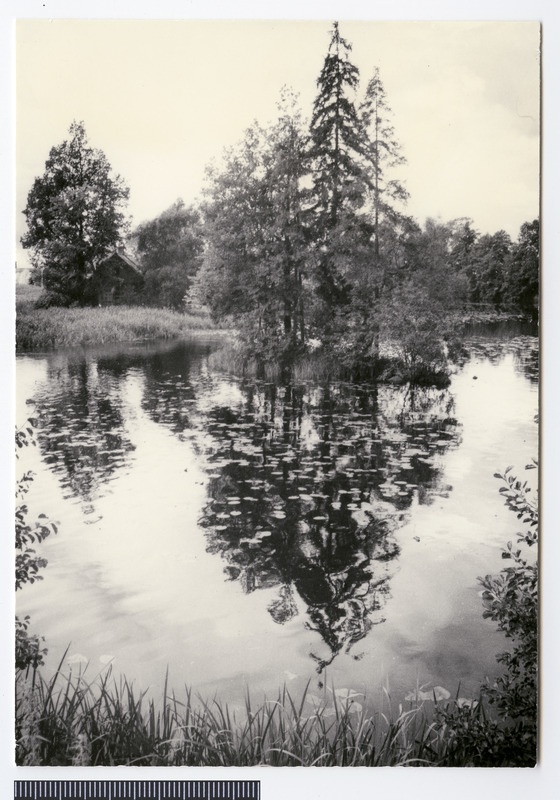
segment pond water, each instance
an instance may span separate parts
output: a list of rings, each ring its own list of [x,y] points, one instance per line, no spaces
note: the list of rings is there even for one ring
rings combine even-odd
[[[534,482],[537,472],[523,472],[538,448],[538,339],[523,330],[478,330],[467,341],[468,356],[445,390],[343,384],[286,386],[229,376],[212,369],[212,354],[220,342],[209,339],[178,344],[142,345],[17,357],[18,418],[38,417],[37,447],[21,450],[17,472],[30,468],[37,474],[27,498],[32,513],[44,513],[60,523],[59,532],[39,546],[48,563],[43,580],[17,593],[17,613],[31,615],[32,630],[44,634],[49,650],[47,669],[54,669],[68,645],[67,668],[87,668],[90,677],[108,668],[158,695],[168,668],[170,685],[239,704],[248,686],[253,697],[272,696],[283,683],[296,693],[310,681],[313,691],[332,685],[375,696],[385,687],[398,701],[416,687],[442,686],[470,697],[484,677],[497,674],[495,656],[505,641],[483,617],[477,577],[502,569],[501,547],[516,534],[517,520],[503,505],[493,473],[510,465]]]

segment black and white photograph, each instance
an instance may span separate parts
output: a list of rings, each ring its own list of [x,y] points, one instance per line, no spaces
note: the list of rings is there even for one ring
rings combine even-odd
[[[536,767],[539,755],[539,556],[541,237],[541,23],[537,20],[382,20],[346,18],[342,9],[336,18],[294,19],[23,18],[15,20],[15,443],[15,683],[14,757],[17,767],[114,767]]]

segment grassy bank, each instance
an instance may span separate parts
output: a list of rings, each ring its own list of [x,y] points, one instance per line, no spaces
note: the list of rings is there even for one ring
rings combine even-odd
[[[460,745],[448,719],[458,718],[465,729],[484,723],[485,715],[478,704],[459,699],[446,701],[444,709],[436,700],[410,703],[408,709],[393,713],[388,695],[383,710],[368,712],[362,696],[351,692],[327,690],[322,700],[306,690],[296,698],[284,687],[273,700],[265,700],[255,706],[247,693],[245,708],[233,710],[217,699],[207,702],[195,697],[187,688],[180,698],[164,689],[162,702],[147,701],[124,678],[118,682],[109,674],[89,684],[82,674],[63,677],[59,672],[48,682],[37,672],[30,675],[20,671],[16,689],[16,758],[18,765],[133,766],[441,766],[477,764],[476,759]]]
[[[161,339],[182,338],[194,331],[210,330],[215,327],[207,315],[186,314],[160,308],[117,306],[108,307],[64,308],[53,307],[45,309],[35,308],[32,302],[22,300],[17,303],[16,328],[16,347],[18,351],[32,351],[66,347]]]

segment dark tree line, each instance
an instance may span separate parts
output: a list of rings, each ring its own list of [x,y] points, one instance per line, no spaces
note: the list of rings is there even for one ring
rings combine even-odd
[[[395,130],[387,94],[377,68],[362,92],[359,71],[351,61],[352,49],[334,22],[309,121],[305,120],[296,98],[287,88],[282,92],[276,121],[265,127],[255,121],[238,145],[226,151],[220,164],[208,167],[204,195],[198,207],[186,207],[181,199],[155,219],[142,223],[126,240],[144,275],[144,291],[137,301],[180,309],[188,302],[205,304],[217,321],[231,321],[240,334],[246,352],[262,360],[282,361],[317,344],[358,375],[378,359],[381,342],[392,340],[409,364],[424,362],[434,366],[443,360],[442,337],[448,334],[453,313],[467,306],[536,312],[539,263],[539,221],[525,222],[515,243],[504,231],[480,235],[467,218],[445,222],[428,219],[422,226],[404,212],[408,195],[400,176],[405,162]],[[43,176],[35,180],[24,211],[29,228],[21,242],[32,251],[35,276],[60,304],[93,302],[92,284],[98,263],[128,235],[124,208],[129,193],[120,176],[114,176],[105,155],[89,146],[83,124],[73,123],[69,140],[52,149]]]

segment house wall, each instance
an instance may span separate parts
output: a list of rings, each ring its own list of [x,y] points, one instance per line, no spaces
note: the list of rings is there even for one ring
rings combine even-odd
[[[102,305],[127,304],[138,302],[143,283],[142,277],[115,255],[101,265],[96,274],[96,282],[98,303]]]

